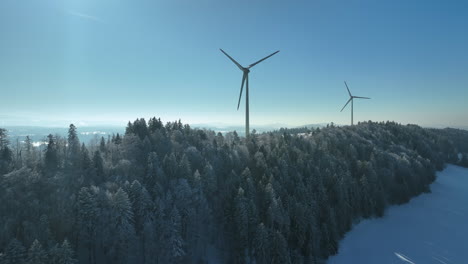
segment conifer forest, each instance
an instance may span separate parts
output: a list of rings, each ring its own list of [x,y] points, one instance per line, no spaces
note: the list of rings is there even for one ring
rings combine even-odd
[[[28,136],[18,145],[11,142],[6,129],[0,129],[0,264],[7,264],[137,263],[148,264],[183,263],[323,263],[328,257],[337,253],[340,240],[359,220],[384,216],[386,206],[406,203],[414,196],[431,191],[429,186],[447,163],[468,167],[468,131],[455,129],[432,129],[389,122],[362,122],[354,126],[336,126],[332,124],[322,128],[283,129],[241,137],[235,131],[223,134],[203,129],[194,129],[180,121],[164,123],[158,118],[129,121],[125,133],[102,138],[99,144],[80,142],[77,135],[79,128],[69,125],[68,138],[50,134],[44,147],[34,146]]]

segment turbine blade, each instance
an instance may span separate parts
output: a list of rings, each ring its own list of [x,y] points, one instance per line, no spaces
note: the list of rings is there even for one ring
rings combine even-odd
[[[346,82],[347,81],[344,81],[345,85],[350,96],[351,98],[352,96],[352,95],[350,91]]]
[[[340,112],[342,112],[349,103],[353,98],[350,98],[341,110]]]
[[[368,97],[367,97],[353,96],[353,98],[367,99],[372,99]]]
[[[256,62],[248,66],[248,68],[250,68],[263,61],[279,52],[279,50],[275,52]]]
[[[241,99],[244,85],[245,81],[246,81],[247,73],[244,73],[241,86],[240,93],[239,97],[237,111],[239,108]]]
[[[224,51],[225,50],[220,49],[222,53],[223,53],[234,63],[240,68],[238,69],[244,70],[244,68],[236,61]]]

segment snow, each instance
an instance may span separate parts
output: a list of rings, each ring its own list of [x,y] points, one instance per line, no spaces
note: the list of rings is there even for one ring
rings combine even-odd
[[[448,165],[446,169],[437,173],[437,179],[431,186],[432,193],[423,194],[411,200],[408,204],[390,207],[383,218],[363,220],[350,231],[340,243],[339,253],[335,256],[329,258],[328,264],[353,263],[378,263],[439,264],[468,263],[468,169],[452,165]]]
[[[38,141],[36,142],[32,142],[32,145],[35,147],[40,147],[41,145],[45,145],[49,142],[42,141]]]
[[[80,132],[81,135],[104,135],[108,134],[106,132],[98,131],[91,131],[89,132]]]

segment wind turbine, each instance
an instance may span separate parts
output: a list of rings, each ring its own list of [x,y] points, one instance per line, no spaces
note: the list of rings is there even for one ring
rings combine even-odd
[[[245,127],[246,131],[245,134],[247,138],[249,135],[249,76],[250,68],[251,68],[261,62],[274,55],[279,52],[279,50],[250,65],[246,67],[241,66],[241,65],[225,52],[224,50],[220,49],[222,53],[223,53],[243,72],[242,82],[241,86],[240,93],[237,110],[239,109],[241,99],[244,85],[245,82],[246,86],[246,121],[245,119],[246,124]]]
[[[345,80],[344,82],[350,97],[350,99],[349,99],[341,110],[340,112],[342,112],[349,103],[350,101],[351,103],[351,125],[353,125],[353,102],[354,98],[363,99],[372,99],[367,97],[353,96],[351,93]]]

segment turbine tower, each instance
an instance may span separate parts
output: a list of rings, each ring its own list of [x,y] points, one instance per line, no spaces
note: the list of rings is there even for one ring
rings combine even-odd
[[[353,101],[355,98],[362,99],[372,99],[367,97],[353,96],[351,93],[345,80],[344,82],[350,97],[350,99],[349,99],[341,110],[340,112],[342,112],[348,104],[350,101],[351,103],[351,125],[353,125]]]
[[[246,115],[245,124],[246,122],[245,133],[246,137],[250,136],[249,135],[249,82],[249,76],[250,68],[251,68],[261,62],[274,55],[279,52],[279,50],[254,63],[249,65],[250,66],[244,67],[242,66],[224,51],[224,50],[220,49],[222,53],[223,53],[243,72],[242,82],[241,86],[240,93],[237,110],[239,109],[241,99],[244,85],[245,82],[246,86]]]

